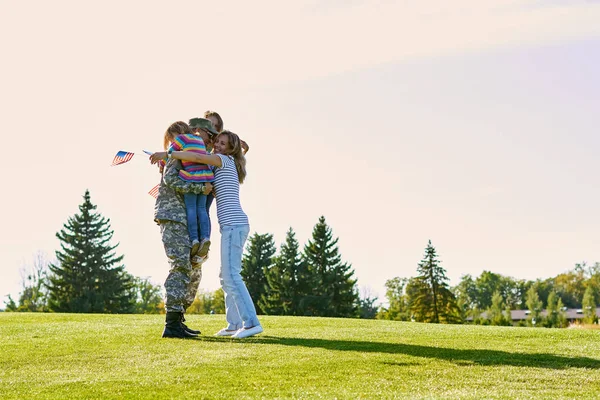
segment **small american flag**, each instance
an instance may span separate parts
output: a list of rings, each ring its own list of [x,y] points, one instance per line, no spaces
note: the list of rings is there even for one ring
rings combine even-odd
[[[134,153],[132,153],[124,151],[119,151],[115,156],[111,165],[112,166],[113,166],[125,163],[131,160],[134,155]]]
[[[154,187],[148,192],[152,197],[157,198],[159,190],[159,188],[160,184],[158,184]]]

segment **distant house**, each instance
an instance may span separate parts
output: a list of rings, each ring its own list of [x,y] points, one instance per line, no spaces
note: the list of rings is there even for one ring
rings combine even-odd
[[[582,309],[568,308],[564,307],[563,310],[565,313],[566,319],[571,323],[575,322],[584,318],[584,313]],[[530,310],[511,310],[511,318],[514,324],[518,322],[527,320],[530,314]],[[596,307],[596,315],[600,320],[600,307]],[[543,309],[541,313],[543,317],[547,317],[547,310]],[[486,319],[487,313],[488,312],[483,312],[480,317]],[[468,316],[467,321],[471,321],[474,319]]]

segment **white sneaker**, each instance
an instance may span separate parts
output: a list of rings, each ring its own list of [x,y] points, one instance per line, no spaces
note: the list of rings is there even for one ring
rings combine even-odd
[[[261,325],[257,325],[255,326],[247,329],[243,328],[237,331],[231,338],[235,338],[240,339],[249,337],[263,332],[263,329]]]
[[[235,335],[238,331],[236,330],[228,330],[225,328],[223,328],[214,335],[215,336],[231,336]]]

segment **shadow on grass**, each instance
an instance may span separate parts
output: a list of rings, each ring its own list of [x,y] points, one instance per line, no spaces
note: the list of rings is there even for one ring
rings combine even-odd
[[[505,351],[484,349],[461,349],[394,343],[332,340],[301,338],[294,338],[263,336],[258,336],[242,341],[254,344],[271,344],[289,346],[298,346],[340,351],[350,351],[395,354],[403,354],[418,357],[439,359],[453,362],[459,366],[481,365],[486,366],[504,365],[513,366],[557,369],[578,368],[600,369],[600,360],[586,357],[569,357],[545,353],[514,353]],[[232,341],[218,338],[202,338],[211,341]]]

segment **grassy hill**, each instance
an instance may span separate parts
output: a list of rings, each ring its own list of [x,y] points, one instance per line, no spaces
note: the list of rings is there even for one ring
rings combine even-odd
[[[224,315],[188,316],[189,326],[202,329],[202,337],[190,340],[161,339],[163,316],[137,315],[30,314],[0,313],[0,399],[137,398],[223,398],[234,399],[259,398],[365,398],[600,398],[600,331],[594,330],[493,327],[460,325],[456,326],[365,320],[288,317],[261,317],[265,331],[261,336],[240,341],[211,336],[224,325]]]

